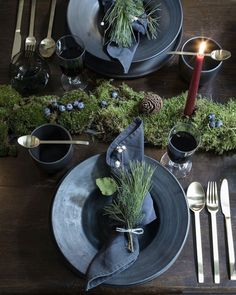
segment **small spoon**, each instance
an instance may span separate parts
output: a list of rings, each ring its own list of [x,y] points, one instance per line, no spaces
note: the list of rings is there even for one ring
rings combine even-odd
[[[48,58],[52,56],[55,50],[56,46],[55,41],[51,38],[53,22],[54,18],[55,11],[56,5],[56,1],[58,0],[52,0],[51,7],[49,22],[48,31],[47,37],[40,42],[39,47],[39,52],[42,57]]]
[[[221,49],[219,50],[213,50],[213,51],[209,53],[205,53],[201,55],[212,57],[211,58],[218,61],[222,61],[227,59],[231,57],[231,52],[226,50]],[[169,51],[171,52],[167,52],[167,54],[171,54],[186,55],[196,55],[200,54],[196,52],[180,51]]]
[[[195,220],[196,241],[197,254],[198,270],[198,282],[203,284],[204,280],[203,266],[202,247],[201,235],[200,218],[200,214],[199,216],[200,211],[204,208],[205,204],[205,193],[201,184],[197,182],[192,182],[189,186],[187,190],[187,198],[189,206],[190,209],[194,212]]]
[[[30,135],[26,135],[19,137],[17,140],[20,145],[26,148],[34,148],[40,145],[41,144],[76,144],[89,145],[89,143],[88,141],[72,140],[40,140],[38,137]]]

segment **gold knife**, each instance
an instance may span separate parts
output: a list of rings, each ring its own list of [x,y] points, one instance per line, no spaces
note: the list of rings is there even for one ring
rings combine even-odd
[[[24,4],[24,0],[19,0],[18,8],[17,21],[16,26],[14,39],[12,51],[11,58],[13,58],[21,49],[21,24],[23,8]]]
[[[221,205],[222,211],[225,217],[226,230],[227,236],[229,261],[230,273],[230,280],[236,280],[235,261],[234,246],[232,230],[231,217],[230,209],[229,192],[228,183],[227,179],[224,179],[221,184],[220,195]]]

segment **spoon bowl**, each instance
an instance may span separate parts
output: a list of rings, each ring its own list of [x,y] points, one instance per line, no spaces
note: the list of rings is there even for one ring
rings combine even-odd
[[[205,193],[201,184],[197,182],[192,182],[189,186],[187,192],[187,198],[190,210],[194,212],[195,221],[196,241],[197,254],[198,272],[198,279],[199,283],[203,283],[204,281],[203,265],[202,246],[201,235],[200,218],[199,214],[202,209],[204,208],[205,204]]]
[[[26,148],[30,148],[28,149],[34,148],[40,145],[41,144],[76,144],[89,145],[89,143],[88,141],[72,140],[41,140],[37,137],[32,135],[26,135],[19,137],[17,140],[20,145]]]
[[[41,56],[47,58],[51,57],[54,53],[55,52],[56,44],[54,40],[52,38],[48,37],[44,39],[40,42],[39,47],[39,52]]]

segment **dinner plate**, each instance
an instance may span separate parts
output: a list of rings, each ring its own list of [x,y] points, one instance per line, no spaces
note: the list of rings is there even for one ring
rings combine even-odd
[[[176,41],[179,36],[182,29],[183,15],[181,1],[179,0],[154,0],[150,2],[159,5],[160,9],[159,14],[159,30],[157,39],[149,40],[146,36],[142,36],[140,42],[133,59],[129,73],[124,74],[123,69],[119,62],[111,58],[107,53],[103,45],[103,29],[100,25],[103,16],[100,9],[98,0],[70,0],[67,12],[67,20],[69,28],[72,34],[78,35],[83,41],[86,49],[85,64],[102,74],[104,69],[105,75],[127,77],[135,77],[136,69],[138,65],[138,76],[140,76],[140,64],[144,67],[143,72],[145,74],[154,71],[158,68],[157,64],[154,68],[153,63],[164,65],[163,61],[166,60],[167,52],[176,49],[175,47]],[[107,67],[111,67],[110,71]],[[103,66],[100,65],[104,62]]]
[[[110,170],[105,161],[105,154],[101,154],[89,158],[75,167],[71,171],[64,179],[57,190],[52,206],[51,216],[52,230],[57,245],[66,260],[78,274],[85,275],[89,265],[93,258],[107,239],[109,235],[107,216],[103,216],[103,207],[111,199],[101,195],[95,183],[96,179],[100,177],[110,176]],[[187,237],[189,226],[189,211],[184,191],[174,176],[165,168],[152,158],[145,157],[146,162],[156,167],[152,180],[152,185],[151,194],[154,202],[154,206],[157,216],[156,220],[144,228],[144,233],[139,240],[140,244],[140,253],[135,263],[126,270],[110,279],[105,284],[119,286],[125,286],[143,283],[157,277],[164,272],[175,262],[183,247]]]

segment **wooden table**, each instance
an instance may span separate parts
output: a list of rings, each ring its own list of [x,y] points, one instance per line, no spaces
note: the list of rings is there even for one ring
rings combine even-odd
[[[52,237],[50,226],[50,208],[54,194],[66,170],[50,177],[37,169],[26,150],[19,149],[18,157],[14,158],[0,158],[0,294],[83,294],[84,280],[77,275],[70,269],[57,249]],[[204,209],[201,215],[205,280],[204,284],[197,283],[194,235],[192,223],[186,243],[183,250],[174,265],[161,276],[146,284],[127,288],[114,288],[101,286],[89,292],[89,294],[194,294],[236,294],[236,281],[229,281],[225,228],[223,215],[220,210],[217,216],[219,235],[220,267],[221,282],[218,286],[213,283],[210,222],[209,213]],[[224,63],[222,69],[212,82],[201,88],[199,92],[216,101],[223,102],[236,94],[235,74],[236,70],[236,24],[235,20],[236,10],[236,1],[215,0],[195,1],[183,0],[184,20],[184,30],[182,43],[191,36],[203,35],[211,37],[217,41],[225,48],[232,52],[232,58]],[[192,174],[181,183],[185,190],[191,181],[200,181],[205,189],[208,180],[215,180],[219,182],[222,178],[227,178],[229,182],[233,230],[233,235],[236,240],[236,156],[232,153],[220,156],[208,153],[197,153],[194,158]],[[137,90],[147,90],[156,92],[165,98],[177,95],[189,87],[179,76],[177,58],[173,62],[156,72],[142,78],[125,81]],[[8,70],[13,40],[18,0],[1,1],[0,18],[1,31],[0,36],[0,84],[9,83]],[[49,0],[42,0],[37,2],[36,28],[36,37],[40,40],[46,36],[49,12]],[[93,143],[88,147],[76,147],[73,160],[67,168],[68,169],[91,156],[106,151],[108,144],[100,143]],[[66,32],[66,13],[67,1],[58,0],[54,26],[53,35],[56,39]],[[45,93],[62,93],[59,77],[60,73],[52,57],[50,65],[53,74]],[[30,1],[25,1],[24,19],[22,29],[23,37],[27,37],[29,18],[29,7]],[[155,159],[159,160],[164,151],[154,148],[146,147],[145,153]],[[95,77],[100,77],[92,72]]]

